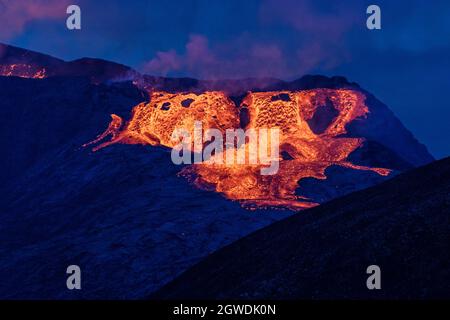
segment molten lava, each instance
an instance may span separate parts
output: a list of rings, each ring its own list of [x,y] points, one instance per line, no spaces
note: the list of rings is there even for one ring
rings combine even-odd
[[[110,134],[112,135],[111,141],[105,142],[94,148],[94,151],[115,143],[119,143],[160,145],[168,147],[172,147],[178,143],[171,139],[172,133],[177,129],[184,129],[193,133],[195,120],[202,122],[204,128],[216,128],[220,130],[224,133],[226,129],[239,126],[239,120],[234,103],[224,94],[220,92],[208,92],[198,95],[192,93],[180,94],[174,94],[163,92],[153,92],[149,104],[142,103],[133,108],[131,119],[121,131],[122,119],[116,115],[112,115],[112,121],[106,131],[90,144],[98,142]]]
[[[170,138],[172,134],[177,128],[193,132],[195,121],[201,121],[204,129],[215,128],[224,133],[226,129],[233,129],[241,127],[245,129],[279,128],[281,132],[280,141],[280,159],[278,172],[273,175],[261,175],[260,170],[262,165],[215,163],[202,162],[184,167],[180,174],[190,180],[197,187],[222,193],[226,198],[239,201],[247,207],[283,207],[295,210],[311,207],[318,204],[295,194],[299,181],[304,178],[326,179],[325,170],[333,164],[357,170],[370,170],[384,176],[390,173],[389,169],[364,167],[353,164],[347,160],[349,155],[363,144],[364,138],[346,137],[346,126],[351,122],[366,116],[369,111],[365,103],[365,96],[360,92],[344,89],[314,89],[298,91],[249,92],[238,107],[222,92],[216,91],[199,94],[183,93],[152,92],[150,103],[142,103],[133,108],[131,119],[125,123],[118,115],[112,115],[112,121],[105,132],[86,145],[96,144],[111,136],[110,140],[102,143],[92,149],[95,151],[115,143],[160,145],[172,148],[178,143]],[[244,113],[247,118],[245,122],[240,118]]]
[[[26,64],[22,64],[18,64],[4,65],[0,65],[0,75],[3,76],[13,76],[25,78],[31,78],[42,79],[46,77],[46,69],[44,68],[40,69],[31,65]]]

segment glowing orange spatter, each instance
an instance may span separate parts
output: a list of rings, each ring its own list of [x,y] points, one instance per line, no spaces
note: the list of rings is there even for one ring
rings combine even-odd
[[[26,64],[22,64],[18,63],[20,64],[2,65],[0,67],[0,75],[3,76],[13,76],[25,78],[31,78],[42,79],[46,77],[46,70],[45,68],[39,69],[33,66]]]
[[[222,193],[227,199],[238,200],[249,208],[262,207],[285,207],[295,210],[311,207],[318,204],[295,195],[299,180],[309,177],[326,180],[325,170],[333,164],[358,170],[370,170],[385,176],[391,172],[387,169],[366,167],[353,164],[347,160],[348,156],[364,142],[364,138],[345,137],[347,124],[359,118],[366,116],[369,111],[365,103],[365,96],[358,91],[343,89],[314,89],[299,91],[249,92],[238,107],[223,92],[213,91],[200,94],[182,93],[152,92],[150,103],[142,103],[133,108],[131,119],[125,123],[118,115],[112,115],[112,120],[107,130],[88,145],[98,143],[111,136],[110,140],[93,147],[94,151],[115,143],[161,145],[171,148],[179,142],[171,140],[172,132],[177,129],[194,131],[194,121],[202,121],[203,129],[216,128],[223,131],[240,127],[239,114],[245,112],[248,116],[244,129],[272,128],[276,127],[280,129],[280,154],[289,155],[281,158],[277,174],[264,176],[260,174],[261,165],[223,164],[199,163],[184,167],[180,174],[190,180],[197,187]],[[328,108],[329,115],[320,117],[321,108]]]

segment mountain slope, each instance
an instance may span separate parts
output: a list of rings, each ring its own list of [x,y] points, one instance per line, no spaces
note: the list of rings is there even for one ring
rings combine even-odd
[[[84,58],[66,62],[66,61],[47,55],[32,51],[0,43],[0,75],[7,76],[15,76],[27,78],[42,78],[66,76],[77,77],[86,77],[95,83],[99,83],[111,80],[127,80],[132,79],[138,76],[137,72],[126,66],[116,63],[100,59]]]
[[[407,172],[377,186],[345,196],[274,224],[250,235],[213,254],[156,293],[152,298],[175,299],[185,298],[232,299],[242,298],[275,299],[393,298],[449,298],[450,292],[450,157],[423,167]],[[381,266],[382,290],[369,291],[366,287],[366,268],[373,264]]]
[[[54,77],[46,79],[27,79],[12,77],[0,77],[0,140],[4,152],[0,160],[0,298],[7,299],[141,298],[151,293],[211,252],[259,228],[293,213],[267,210],[256,214],[214,193],[197,190],[177,174],[181,168],[170,161],[170,151],[164,148],[118,145],[93,153],[89,149],[80,147],[108,124],[110,113],[126,115],[130,107],[148,99],[145,93],[129,83],[94,85],[86,78]],[[80,265],[83,273],[83,291],[66,290],[66,267],[72,264]]]
[[[273,91],[294,91],[320,88],[339,89],[348,89],[363,93],[366,97],[366,103],[370,109],[367,118],[351,123],[347,128],[349,137],[365,136],[369,143],[365,148],[370,148],[373,142],[377,143],[378,147],[375,152],[379,151],[381,145],[386,153],[392,151],[397,154],[398,162],[404,162],[402,169],[412,166],[422,165],[434,160],[425,147],[419,143],[387,107],[368,92],[362,89],[355,83],[347,81],[343,76],[328,77],[317,75],[306,75],[296,80],[288,82],[272,78],[265,78],[261,79],[253,78],[233,80],[201,80],[189,78],[168,78],[143,75],[129,67],[116,63],[99,59],[85,58],[67,62],[44,54],[0,43],[0,75],[7,76],[16,76],[30,78],[42,78],[66,76],[73,77],[86,77],[92,82],[98,84],[104,82],[132,80],[137,86],[147,91],[157,90],[175,93],[182,92],[202,93],[206,91],[222,91],[238,106],[248,91],[256,92]],[[375,151],[368,149],[368,153]]]
[[[365,95],[361,88],[341,77],[306,76],[293,82],[270,79],[225,80],[216,82],[192,79],[172,79],[138,75],[127,67],[95,59],[85,59],[69,62],[19,48],[0,46],[0,67],[6,68],[6,77],[0,77],[0,141],[3,151],[0,166],[0,296],[10,298],[138,298],[148,295],[212,252],[260,228],[291,215],[291,211],[269,209],[250,211],[212,191],[197,190],[178,174],[183,167],[172,165],[169,148],[118,144],[94,152],[82,146],[107,128],[111,113],[128,121],[134,106],[157,105],[151,94],[158,90],[174,91],[175,100],[186,94],[198,98],[209,88],[221,91],[215,93],[228,102],[237,125],[245,127],[245,115],[234,111],[242,104],[249,89],[254,91],[248,97],[262,97],[268,101],[267,106],[291,105],[282,91],[293,90],[287,96],[302,96],[301,89],[310,89],[316,92],[333,92],[344,88],[353,95]],[[369,104],[365,107],[377,117],[355,118],[356,123],[367,122],[356,131],[348,127],[346,136],[336,137],[345,141],[366,141],[349,156],[354,164],[393,169],[393,174],[432,160],[427,151],[386,107]],[[348,167],[331,167],[324,172],[327,179],[294,180],[289,185],[292,198],[306,195],[298,193],[299,186],[312,201],[322,202],[346,193],[378,183],[387,177]],[[70,292],[65,289],[65,267],[69,264],[79,264],[88,280],[81,292]],[[320,112],[311,115],[311,125],[317,132],[324,129],[336,114],[326,100],[323,106],[316,99],[314,104]],[[302,155],[291,148],[282,155],[287,165],[297,169],[289,157]],[[388,146],[385,141],[388,134],[401,136],[401,144]],[[9,75],[11,64],[30,63],[31,67],[15,67]],[[327,145],[330,156],[338,152],[332,143]],[[161,101],[161,114],[167,110],[167,101]],[[244,181],[237,176],[233,183],[239,185]],[[153,128],[160,130],[165,126],[164,121]],[[193,114],[205,114],[200,107]],[[133,80],[124,82],[124,74]],[[256,121],[250,112],[248,121]],[[46,68],[46,73],[39,73],[40,68]],[[370,128],[369,132],[360,131],[366,127]],[[328,155],[317,154],[326,160]],[[13,73],[22,70],[30,73]],[[219,176],[224,172],[215,171]]]
[[[11,77],[0,77],[0,144],[5,151],[0,160],[0,179],[4,184],[11,179],[16,179],[37,161],[43,159],[59,148],[68,146],[79,147],[97,133],[97,128],[108,121],[110,113],[126,114],[130,106],[147,99],[147,94],[128,83],[109,85],[92,85],[88,79],[84,78],[65,77],[42,79],[30,79]]]

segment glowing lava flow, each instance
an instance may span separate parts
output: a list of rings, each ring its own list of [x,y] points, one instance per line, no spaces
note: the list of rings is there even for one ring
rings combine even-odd
[[[46,70],[45,68],[39,69],[30,65],[26,64],[12,64],[10,65],[4,65],[0,66],[0,75],[3,76],[13,76],[25,78],[31,78],[42,79],[46,77]]]
[[[326,180],[325,170],[333,164],[357,170],[370,170],[384,176],[390,173],[388,169],[359,166],[351,163],[347,160],[348,156],[365,142],[363,138],[345,137],[347,124],[367,115],[368,109],[364,102],[366,97],[358,91],[342,89],[314,89],[301,91],[249,92],[238,108],[223,92],[206,92],[198,95],[193,93],[179,93],[153,92],[149,103],[142,103],[134,107],[131,118],[125,125],[119,116],[115,114],[107,130],[88,145],[98,143],[111,135],[111,140],[94,147],[94,151],[115,143],[162,145],[173,148],[177,142],[171,141],[171,134],[176,128],[193,131],[194,121],[202,121],[204,129],[217,128],[223,132],[227,129],[239,128],[241,124],[245,129],[272,128],[276,127],[281,130],[279,171],[275,174],[266,176],[260,174],[261,165],[202,163],[195,164],[184,167],[180,174],[188,179],[197,187],[222,193],[226,198],[239,201],[249,208],[262,207],[283,207],[295,210],[311,207],[318,204],[295,195],[299,180],[309,177]],[[247,124],[240,123],[239,114],[247,114]]]
[[[133,108],[131,120],[120,131],[122,124],[122,119],[116,115],[112,115],[112,121],[106,131],[95,140],[87,145],[96,143],[111,134],[112,138],[111,141],[105,142],[94,148],[94,151],[115,143],[162,145],[168,147],[174,147],[178,142],[170,140],[172,133],[177,129],[184,129],[192,133],[194,128],[194,121],[202,121],[204,129],[215,128],[220,130],[224,133],[227,128],[239,127],[239,120],[234,103],[224,94],[220,92],[208,92],[198,95],[192,93],[180,94],[174,94],[163,92],[153,92],[149,103],[142,103]]]

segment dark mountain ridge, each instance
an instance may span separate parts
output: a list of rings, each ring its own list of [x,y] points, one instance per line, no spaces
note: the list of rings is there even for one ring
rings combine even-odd
[[[138,73],[130,68],[124,65],[100,59],[92,58],[82,58],[67,62],[63,60],[47,55],[32,51],[0,43],[0,73],[4,75],[35,78],[44,77],[59,77],[63,76],[82,77],[88,77],[95,83],[118,80],[128,80],[138,75]]]
[[[66,76],[80,76],[89,77],[96,82],[134,80],[136,84],[144,87],[171,92],[189,91],[196,92],[219,90],[225,91],[234,96],[238,96],[249,91],[266,91],[312,89],[320,87],[327,88],[360,88],[356,83],[348,82],[346,78],[341,76],[327,77],[319,75],[307,75],[292,81],[285,81],[274,78],[254,78],[211,80],[202,80],[186,77],[179,78],[144,75],[125,65],[101,59],[91,58],[82,58],[71,61],[67,61],[34,51],[0,43],[0,66],[4,68],[4,74],[7,67],[16,64],[22,64],[30,66],[31,70],[37,71],[42,69],[46,70],[45,77]],[[30,77],[29,73],[21,74],[22,69],[11,70],[10,76],[17,76]]]

